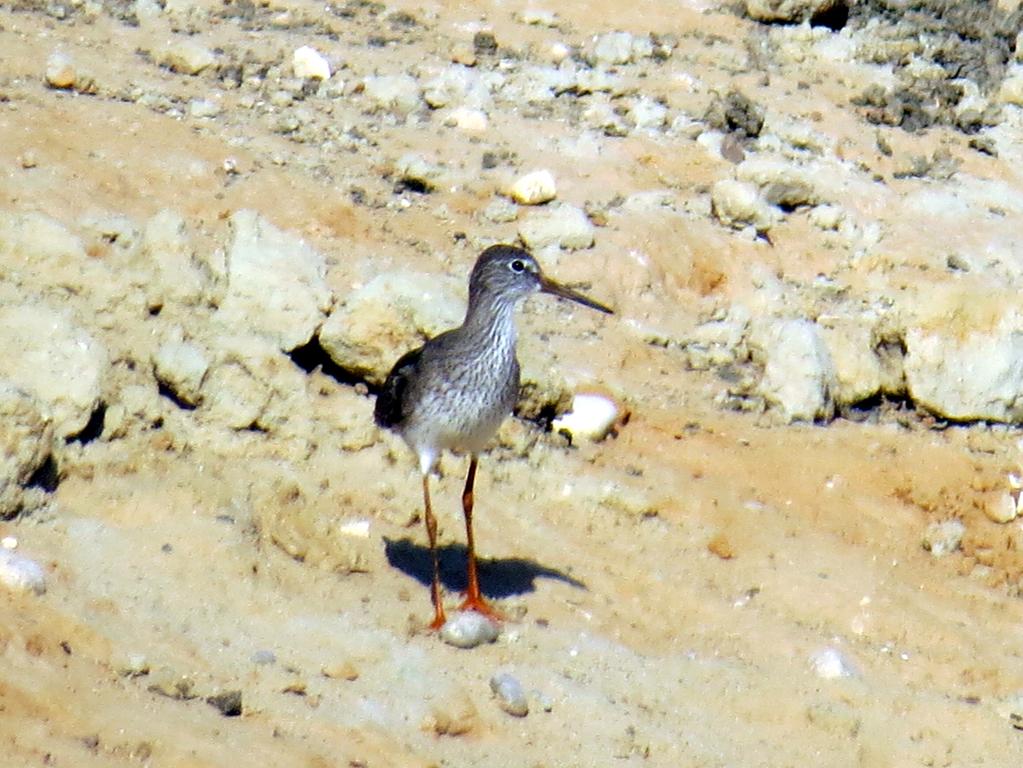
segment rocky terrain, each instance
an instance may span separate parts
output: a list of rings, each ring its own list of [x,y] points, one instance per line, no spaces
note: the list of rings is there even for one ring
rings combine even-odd
[[[644,766],[1015,766],[1023,763],[1023,506],[1023,310],[1023,70],[1018,3],[777,0],[598,3],[307,2],[302,0],[17,0],[0,5],[0,759],[8,766]],[[526,244],[552,275],[615,307],[612,318],[541,296],[520,310],[523,399],[480,465],[476,530],[484,592],[506,615],[495,640],[463,650],[429,630],[429,566],[416,465],[401,440],[373,426],[374,394],[397,356],[463,317],[466,277],[479,251],[495,241]],[[446,456],[435,490],[448,606],[465,584],[460,492],[465,459]]]

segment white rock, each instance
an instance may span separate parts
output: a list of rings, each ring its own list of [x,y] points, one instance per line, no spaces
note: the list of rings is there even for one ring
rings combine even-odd
[[[860,403],[874,396],[881,390],[885,378],[881,362],[873,349],[873,328],[867,322],[857,319],[835,318],[831,319],[819,319],[821,334],[833,364],[835,377],[831,389],[836,404],[849,405]]]
[[[566,204],[556,204],[531,211],[519,222],[518,235],[528,248],[538,250],[554,245],[567,250],[585,249],[593,245],[595,238],[595,227],[581,208]]]
[[[568,45],[559,41],[551,44],[548,49],[548,58],[556,65],[566,60],[572,53],[572,48]]]
[[[191,117],[198,119],[204,119],[213,118],[219,115],[221,110],[220,106],[216,101],[206,98],[194,99],[189,102],[189,113]]]
[[[758,187],[763,198],[768,204],[792,207],[807,205],[817,205],[820,201],[820,196],[815,188],[812,175],[809,170],[784,159],[773,157],[753,157],[742,162],[736,168],[736,178],[740,181],[750,182]]]
[[[216,59],[211,51],[194,40],[188,39],[180,39],[169,42],[157,55],[158,62],[175,72],[191,75],[196,75],[215,63]]]
[[[638,130],[662,130],[667,121],[668,109],[663,104],[647,97],[639,97],[630,104],[628,110],[628,117]]]
[[[712,211],[721,223],[734,228],[740,229],[751,225],[759,232],[767,232],[778,220],[778,213],[761,198],[758,188],[752,183],[728,179],[715,182],[711,192]]]
[[[823,418],[830,418],[833,412],[833,405],[830,393],[835,377],[833,365],[819,327],[813,322],[803,319],[788,319],[763,322],[755,324],[749,343],[755,359],[763,363],[764,371],[758,390],[768,404],[777,411],[785,422],[812,421]]]
[[[844,2],[848,0],[746,0],[746,11],[748,16],[753,19],[764,22],[793,22],[797,23],[807,21],[834,6],[839,2]]]
[[[84,429],[100,400],[102,379],[108,365],[106,349],[86,331],[75,324],[68,313],[40,303],[0,307],[0,377],[34,397],[52,418],[55,434],[59,438],[67,438],[78,434]]]
[[[202,409],[203,415],[212,422],[236,430],[250,429],[255,426],[268,428],[261,420],[265,414],[271,398],[271,391],[241,364],[233,362],[215,367],[208,375],[204,390]]]
[[[557,14],[550,10],[534,8],[526,8],[521,13],[520,19],[524,24],[531,25],[549,27],[555,27],[558,23]]]
[[[483,210],[481,214],[484,219],[494,223],[507,223],[517,220],[519,213],[519,208],[516,204],[504,197],[495,197]]]
[[[379,385],[399,355],[442,331],[459,325],[464,317],[465,303],[460,282],[432,274],[403,271],[380,275],[348,297],[343,306],[335,310],[323,325],[319,335],[320,344],[336,364]]]
[[[326,58],[315,49],[310,46],[301,46],[295,50],[292,56],[292,67],[294,76],[303,79],[327,80],[332,76],[330,65]]]
[[[53,437],[52,424],[40,411],[36,402],[27,394],[5,381],[0,381],[0,520],[12,517],[22,509],[22,489],[51,454]]]
[[[922,542],[922,547],[936,557],[941,557],[959,550],[966,529],[964,524],[959,519],[953,519],[937,522],[933,522],[926,528]]]
[[[593,44],[592,58],[597,65],[610,66],[630,63],[633,58],[633,48],[634,40],[633,35],[627,32],[611,32],[596,37]]]
[[[289,351],[307,343],[322,323],[332,303],[332,295],[325,279],[325,266],[322,256],[303,240],[276,228],[253,211],[241,209],[231,216],[232,241],[227,254],[228,284],[226,294],[216,315],[221,321],[240,330],[261,334],[274,340],[281,350]]]
[[[419,108],[422,103],[420,87],[417,80],[410,75],[403,74],[399,75],[387,75],[366,77],[363,82],[365,96],[378,108],[390,111],[402,117],[407,116]]]
[[[183,218],[178,212],[164,209],[158,212],[148,220],[143,230],[140,254],[143,268],[154,277],[146,287],[151,307],[173,301],[192,306],[206,298],[212,287],[211,267],[202,263],[196,253]]]
[[[42,567],[32,559],[0,548],[0,583],[11,591],[25,593],[43,594],[46,590],[46,580],[45,573]]]
[[[47,59],[45,76],[47,84],[53,88],[64,89],[71,88],[75,85],[77,74],[73,61],[69,55],[60,51],[54,51]]]
[[[984,506],[985,515],[993,522],[1001,524],[1012,522],[1018,515],[1018,509],[1017,496],[1007,492],[1002,492],[989,495]]]
[[[841,653],[833,647],[828,647],[813,653],[810,657],[811,666],[817,676],[823,679],[829,680],[850,677],[854,675],[853,669]]]
[[[978,294],[966,298],[959,305],[963,311],[948,314],[952,323],[936,317],[906,330],[904,367],[908,392],[916,402],[942,416],[957,420],[985,420],[1012,422],[1023,420],[1023,317],[1013,306],[1001,304],[1010,300],[993,292],[990,297]]]
[[[557,189],[556,182],[551,170],[541,169],[526,174],[517,179],[511,186],[509,190],[509,195],[515,202],[525,205],[537,205],[551,201],[557,196]]]
[[[557,432],[567,432],[573,440],[580,439],[598,441],[606,437],[611,430],[618,416],[618,406],[612,399],[602,395],[590,394],[577,394],[573,397],[571,411],[552,421],[552,429]]]
[[[443,641],[458,648],[469,649],[485,643],[493,643],[499,635],[499,626],[487,617],[474,611],[462,611],[449,618],[441,628],[439,634]]]
[[[427,104],[433,108],[452,107],[462,107],[484,111],[492,108],[493,102],[487,82],[476,69],[460,65],[447,66],[424,84],[423,97]]]
[[[1023,106],[1023,65],[1015,64],[1009,67],[1002,81],[1000,89],[998,93],[998,100],[1003,103],[1018,106]]]
[[[809,217],[810,222],[815,226],[824,231],[837,231],[846,219],[846,211],[842,206],[831,204],[825,204],[814,207],[810,212]]]
[[[468,133],[479,133],[487,130],[489,124],[489,120],[485,112],[481,110],[464,107],[457,107],[448,114],[445,120],[445,124],[459,129]]]
[[[491,677],[490,686],[502,710],[516,717],[525,717],[529,711],[528,701],[521,684],[518,679],[508,673],[497,673]]]
[[[200,389],[209,368],[209,362],[202,349],[193,343],[185,341],[172,341],[161,345],[153,356],[153,365],[156,378],[173,392],[178,399],[191,405],[196,405],[201,398]]]

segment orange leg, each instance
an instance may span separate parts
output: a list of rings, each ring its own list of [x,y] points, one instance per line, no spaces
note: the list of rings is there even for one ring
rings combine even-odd
[[[501,614],[484,600],[479,587],[472,521],[472,515],[474,503],[474,483],[478,460],[477,456],[473,455],[470,460],[468,472],[462,498],[463,509],[465,520],[468,555],[467,572],[467,587],[465,600],[460,606],[460,610],[471,610],[496,620],[503,620]]]
[[[425,513],[424,518],[428,537],[433,569],[431,592],[431,599],[436,614],[429,628],[437,630],[445,623],[446,619],[441,597],[439,570],[439,557],[437,549],[437,523],[432,510],[429,489],[429,474],[425,473],[422,477]]]

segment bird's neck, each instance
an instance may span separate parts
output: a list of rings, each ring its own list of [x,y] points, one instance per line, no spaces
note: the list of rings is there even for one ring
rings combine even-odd
[[[513,351],[517,337],[514,316],[516,301],[485,296],[472,296],[470,301],[462,328],[463,332],[480,340],[479,343],[484,344],[491,348],[505,348]]]

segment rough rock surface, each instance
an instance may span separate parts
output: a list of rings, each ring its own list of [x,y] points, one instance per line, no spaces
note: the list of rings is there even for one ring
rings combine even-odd
[[[322,257],[307,243],[277,228],[254,211],[242,210],[231,216],[232,240],[227,253],[227,289],[218,313],[220,321],[234,329],[267,335],[285,352],[306,344],[318,329],[331,306],[332,294],[325,281],[325,267]]]
[[[0,307],[0,380],[4,380],[33,396],[51,418],[56,438],[67,438],[80,434],[100,402],[103,380],[108,364],[106,349],[90,333],[76,323],[68,312],[55,309],[43,302]]]
[[[0,381],[0,519],[6,519],[18,513],[23,505],[23,491],[25,487],[51,454],[53,434],[52,424],[40,411],[31,397],[4,381]]]
[[[830,417],[833,407],[832,390],[835,378],[834,366],[819,327],[813,322],[802,319],[771,321],[754,328],[750,341],[756,359],[761,359],[763,366],[763,375],[758,390],[769,405],[777,410],[784,421],[810,421]]]

